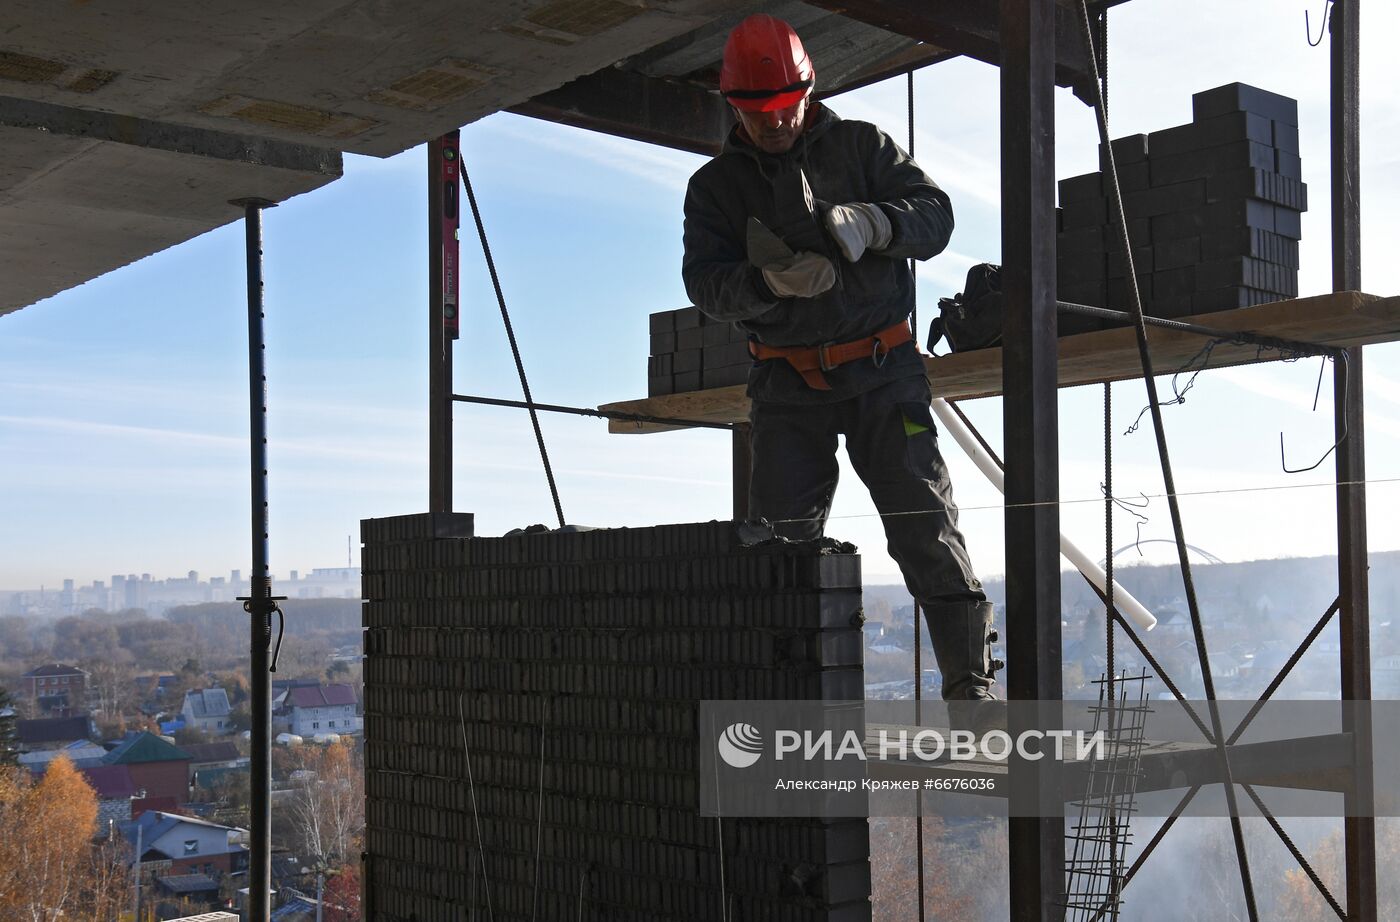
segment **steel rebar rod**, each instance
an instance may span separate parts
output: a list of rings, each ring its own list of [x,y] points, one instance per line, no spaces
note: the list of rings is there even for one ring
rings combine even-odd
[[[1251,784],[1244,783],[1242,787],[1266,820],[1319,893],[1343,922],[1347,919],[1347,915],[1310,863],[1288,834],[1274,814],[1267,806]]]
[[[1118,241],[1128,262],[1127,278],[1134,325],[1161,467],[1203,684],[1209,706],[1210,720],[1222,769],[1224,790],[1230,812],[1231,826],[1248,915],[1252,922],[1259,918],[1228,750],[1226,746],[1197,596],[1189,562],[1181,513],[1147,337],[1141,294],[1138,288],[1121,190],[1104,107],[1100,98],[1094,107],[1101,145],[1108,168],[1112,222],[1118,233]],[[1096,73],[1098,68],[1093,52],[1094,40],[1087,5],[1081,5],[1081,18],[1086,43],[1091,50],[1089,61]]]
[[[466,395],[452,394],[451,399],[457,402],[560,413],[630,422],[660,424],[698,428],[707,428],[733,430],[736,424],[665,417],[659,417],[641,414],[548,404]]]
[[[1125,889],[1150,856],[1201,789],[1201,786],[1192,786],[1159,828],[1128,870],[1123,876],[1122,887]],[[1090,922],[1097,922],[1111,907],[1106,903]]]
[[[1281,352],[1300,355],[1324,355],[1333,356],[1344,350],[1333,346],[1272,336],[1248,331],[1236,331],[1202,325],[1192,322],[1161,318],[1144,315],[1142,319],[1147,325],[1194,334],[1211,338],[1275,349]],[[1057,307],[1064,312],[1128,322],[1133,322],[1133,313],[1106,308],[1069,302],[1057,301]]]
[[[1340,607],[1341,600],[1339,596],[1316,623],[1313,628],[1283,666],[1227,740],[1229,744],[1235,743],[1252,722],[1262,708],[1277,690],[1312,644]]]

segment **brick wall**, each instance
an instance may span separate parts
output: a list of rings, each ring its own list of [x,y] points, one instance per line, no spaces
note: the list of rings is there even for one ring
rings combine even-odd
[[[698,814],[700,699],[852,699],[862,697],[859,557],[805,545],[741,547],[730,522],[470,539],[470,517],[421,516],[368,520],[362,524],[365,607],[366,883],[369,917],[385,922],[458,920],[490,903],[495,919],[694,920],[845,921],[870,920],[868,835],[865,820],[704,818]]]

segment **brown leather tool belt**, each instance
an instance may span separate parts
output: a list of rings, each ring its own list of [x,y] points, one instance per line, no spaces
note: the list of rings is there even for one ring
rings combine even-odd
[[[801,375],[808,386],[818,390],[831,390],[823,374],[841,365],[868,358],[879,364],[896,347],[915,339],[908,322],[900,322],[868,337],[844,343],[827,343],[813,347],[777,347],[751,341],[749,345],[750,354],[759,361],[777,358],[784,359]]]

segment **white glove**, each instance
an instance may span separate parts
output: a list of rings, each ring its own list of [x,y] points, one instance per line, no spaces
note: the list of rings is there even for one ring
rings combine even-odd
[[[867,249],[880,250],[888,246],[892,237],[892,226],[887,216],[878,206],[867,203],[851,203],[833,206],[826,212],[825,221],[828,230],[846,259],[851,262],[857,262]]]
[[[836,282],[835,268],[830,260],[820,254],[808,251],[801,251],[792,256],[767,265],[762,270],[763,278],[772,292],[782,298],[795,297],[808,298],[816,296],[830,289]]]

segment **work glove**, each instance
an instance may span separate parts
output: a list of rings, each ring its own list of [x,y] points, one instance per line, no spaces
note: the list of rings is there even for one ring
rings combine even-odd
[[[783,298],[795,297],[808,298],[815,297],[830,289],[836,282],[835,268],[830,260],[820,254],[808,251],[803,251],[769,264],[762,269],[763,278],[773,293]]]
[[[857,262],[867,249],[880,250],[888,246],[892,237],[892,226],[887,216],[878,206],[867,203],[851,203],[832,206],[825,214],[825,225],[846,259],[851,262]]]

